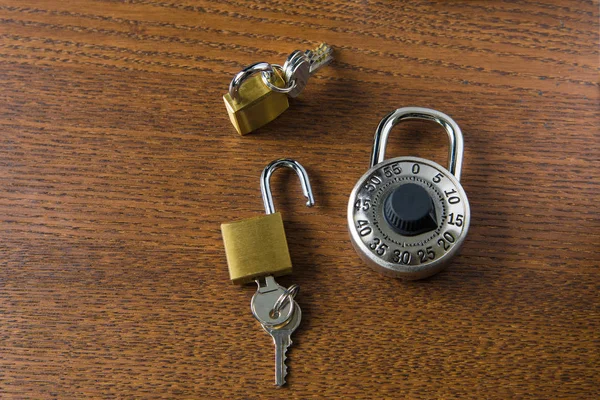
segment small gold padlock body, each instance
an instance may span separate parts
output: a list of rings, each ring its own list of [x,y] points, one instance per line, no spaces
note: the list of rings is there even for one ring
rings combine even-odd
[[[272,91],[263,83],[261,74],[255,74],[243,82],[238,91],[238,101],[234,100],[228,92],[223,97],[230,119],[232,123],[240,135],[245,135],[259,128],[275,119],[289,107],[288,98],[286,94]],[[271,83],[278,87],[285,87],[285,81],[276,69],[271,74]]]
[[[237,284],[244,284],[250,282],[259,277],[269,275],[278,276],[290,274],[292,270],[292,265],[290,257],[281,214],[277,212],[272,214],[264,215],[235,222],[222,224],[221,228],[231,280]]]

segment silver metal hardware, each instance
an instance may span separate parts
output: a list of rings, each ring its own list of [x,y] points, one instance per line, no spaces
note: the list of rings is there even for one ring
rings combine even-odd
[[[267,277],[257,279],[258,290],[253,296],[251,302],[251,309],[254,316],[263,326],[275,326],[283,324],[287,322],[293,314],[294,311],[295,301],[288,301],[284,304],[279,304],[282,297],[287,298],[290,291],[277,284],[273,276],[265,276]]]
[[[279,159],[270,163],[262,172],[260,180],[261,191],[266,214],[271,214],[275,212],[270,185],[270,179],[275,170],[284,167],[294,170],[299,177],[303,193],[307,200],[306,206],[311,208],[314,204],[314,198],[307,172],[301,164],[292,159]]]
[[[283,72],[287,82],[293,82],[293,89],[287,95],[293,98],[299,96],[306,86],[308,79],[320,69],[333,61],[332,53],[334,49],[323,43],[314,50],[308,50],[304,52],[297,50],[291,53],[283,67]]]
[[[279,93],[288,94],[286,95],[291,96],[291,94],[295,89],[295,82],[287,79],[284,69],[280,65],[272,64],[272,69],[277,70],[286,81],[286,85],[283,87],[279,87],[271,83],[271,76],[274,71],[262,71],[262,80],[265,85],[272,91]]]
[[[449,142],[448,155],[448,169],[457,180],[460,180],[462,168],[464,145],[463,136],[459,127],[454,120],[445,114],[435,110],[431,109],[416,107],[405,107],[397,110],[389,114],[381,120],[376,132],[374,140],[374,146],[372,151],[370,168],[384,161],[386,148],[389,135],[393,127],[403,121],[414,119],[432,121],[437,123],[443,127],[447,133]]]
[[[275,366],[276,386],[284,385],[287,372],[285,362],[287,349],[292,343],[290,336],[299,325],[301,320],[301,309],[294,299],[299,290],[299,286],[294,284],[286,289],[278,284],[273,276],[266,276],[256,280],[258,288],[251,301],[251,309],[254,316],[261,324],[264,330],[272,336],[275,346]],[[272,162],[262,171],[260,182],[262,195],[266,213],[271,215],[275,212],[270,185],[270,179],[275,170],[283,167],[293,169],[299,177],[304,195],[307,199],[306,205],[311,208],[314,204],[314,198],[307,172],[300,163],[291,159],[280,159]]]
[[[407,279],[421,279],[441,271],[458,251],[465,239],[470,223],[470,210],[467,196],[459,182],[462,167],[463,151],[463,139],[461,130],[453,119],[437,110],[415,107],[397,109],[382,119],[376,131],[369,170],[361,177],[351,193],[348,205],[348,225],[352,244],[359,255],[369,266],[388,276]],[[433,121],[445,128],[449,138],[449,170],[432,161],[416,157],[399,157],[385,160],[385,150],[390,130],[398,123],[412,119]],[[401,192],[409,192],[427,201],[407,206]],[[419,209],[414,213],[423,213],[423,218],[405,221],[403,213],[410,209]]]
[[[333,49],[325,43],[321,43],[316,49],[304,51],[296,50],[289,55],[283,67],[273,64],[271,70],[263,70],[262,75],[263,83],[271,90],[280,93],[284,93],[293,98],[297,97],[304,89],[310,76],[317,72],[321,68],[329,64],[333,61]],[[271,76],[273,69],[277,69],[281,72],[285,79],[286,83],[285,87],[277,87],[271,83]]]
[[[268,63],[264,62],[260,62],[251,65],[245,68],[237,74],[234,77],[230,83],[229,88],[229,93],[231,97],[234,101],[238,101],[239,97],[238,93],[242,83],[253,75],[260,72],[269,74],[268,77],[273,71],[273,67]]]
[[[271,312],[275,316],[279,315],[284,307],[293,301],[299,291],[299,286],[296,284],[292,284],[289,288],[285,289],[283,295],[282,293],[275,303]]]
[[[273,326],[281,324],[288,320],[293,311],[295,301],[291,301],[296,295],[299,290],[298,285],[293,285],[286,289],[277,284],[273,276],[266,276],[255,280],[259,288],[252,298],[251,305],[252,313],[259,321],[264,326]],[[292,159],[278,159],[266,166],[261,175],[260,182],[261,192],[264,204],[266,214],[271,214],[275,213],[275,209],[270,186],[270,178],[275,171],[280,168],[289,168],[295,171],[299,178],[303,192],[307,200],[306,206],[311,208],[314,204],[314,197],[307,172],[301,164]]]
[[[264,330],[271,335],[275,346],[275,385],[280,387],[286,383],[285,378],[287,374],[286,357],[287,348],[292,344],[291,335],[298,327],[301,321],[301,311],[299,306],[295,305],[293,314],[288,322],[282,326],[272,327],[262,325]],[[296,303],[293,299],[292,303]]]
[[[312,75],[325,66],[329,65],[333,60],[333,50],[330,46],[325,43],[321,43],[316,49],[312,50],[307,50],[305,53],[309,60],[310,68],[309,72],[311,76]]]
[[[287,95],[293,98],[297,97],[304,89],[310,76],[310,64],[308,58],[303,51],[296,50],[289,55],[283,67],[283,73],[286,80],[293,89]]]

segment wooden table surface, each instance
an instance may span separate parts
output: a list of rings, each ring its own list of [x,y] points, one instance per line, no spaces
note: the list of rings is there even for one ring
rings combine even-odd
[[[0,5],[1,140],[0,145],[0,397],[13,399],[156,398],[232,399],[237,398],[481,398],[590,399],[600,396],[600,277],[599,168],[598,1],[341,2],[320,0],[304,4],[291,0],[257,4],[236,0],[209,2],[188,0],[68,1],[1,0]],[[462,182],[472,206],[471,228],[461,253],[444,272],[424,281],[406,282],[383,277],[363,264],[351,247],[346,228],[346,206],[351,188],[368,167],[374,130],[382,117],[397,108],[410,105],[434,108],[452,116],[463,129],[466,144]],[[306,209],[295,174],[278,170],[273,179],[274,200],[284,219],[295,273],[278,280],[283,284],[299,283],[303,320],[288,354],[288,386],[277,390],[273,385],[273,345],[248,308],[255,287],[230,284],[219,224],[264,213],[258,179],[266,163],[280,157],[294,157],[306,167],[314,187],[317,206]],[[222,98],[234,73],[258,60],[281,64],[291,50],[313,48],[323,40],[334,47],[336,61],[311,79],[304,94],[276,121],[248,136],[238,136],[229,122]],[[446,163],[447,143],[441,127],[413,122],[394,129],[387,156],[416,155]]]

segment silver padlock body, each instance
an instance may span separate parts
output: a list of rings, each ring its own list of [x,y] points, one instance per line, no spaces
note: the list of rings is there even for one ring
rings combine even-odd
[[[416,157],[400,157],[385,160],[371,168],[359,180],[351,193],[348,206],[348,226],[352,244],[359,255],[368,265],[387,276],[412,280],[425,278],[435,274],[444,269],[450,260],[459,250],[467,234],[470,222],[470,208],[466,194],[459,182],[447,169],[432,161]],[[393,229],[384,216],[384,201],[396,188],[407,183],[419,185],[427,191],[435,208],[437,227],[423,233],[411,236],[404,236]]]

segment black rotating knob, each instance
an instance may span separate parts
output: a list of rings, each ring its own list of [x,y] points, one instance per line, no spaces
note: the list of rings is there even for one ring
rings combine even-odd
[[[390,193],[385,201],[384,208],[384,214],[387,221],[394,230],[398,233],[405,236],[413,236],[433,230],[437,227],[437,220],[435,210],[435,206],[428,192],[422,186],[412,183],[408,183],[400,186]]]

